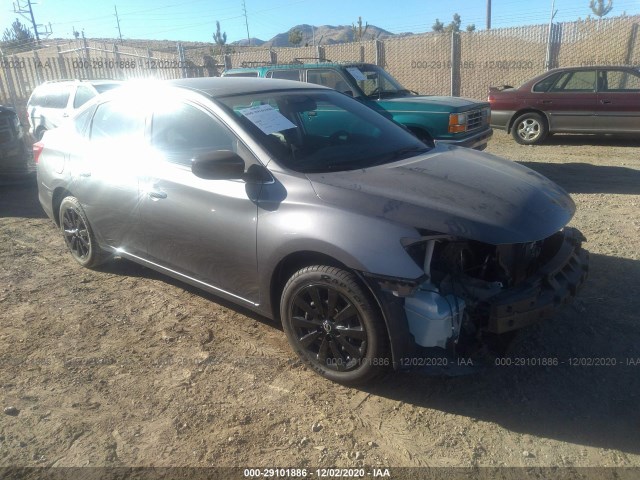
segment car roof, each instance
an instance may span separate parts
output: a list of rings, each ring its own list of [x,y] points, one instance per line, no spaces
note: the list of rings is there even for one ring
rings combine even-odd
[[[639,72],[640,68],[634,66],[624,65],[590,65],[586,66],[578,66],[560,67],[549,70],[527,80],[517,89],[527,88],[543,79],[560,72],[581,71],[600,69],[621,69]]]
[[[168,81],[172,85],[202,92],[213,97],[251,93],[265,92],[277,90],[286,90],[299,89],[303,90],[318,89],[324,89],[328,90],[328,88],[318,85],[289,80],[259,78],[239,77],[205,77],[203,78],[193,78],[172,80]]]

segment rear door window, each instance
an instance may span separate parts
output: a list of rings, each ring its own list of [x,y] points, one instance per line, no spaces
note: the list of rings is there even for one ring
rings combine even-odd
[[[130,103],[123,100],[116,100],[104,103],[98,106],[91,125],[91,130],[90,137],[92,141],[106,140],[111,139],[121,139],[125,137],[138,140],[142,140],[144,136],[144,113],[135,108],[131,108]]]
[[[586,71],[572,71],[562,74],[552,88],[550,92],[595,92],[596,84],[596,70],[588,70]]]
[[[282,70],[278,70],[272,71],[267,72],[267,77],[271,78],[280,79],[294,80],[299,81],[301,80],[301,71],[298,69],[286,69]]]
[[[350,91],[351,88],[343,76],[335,70],[331,69],[309,69],[307,72],[307,82],[321,85],[343,92]]]
[[[44,104],[45,108],[51,108],[62,109],[66,108],[68,104],[71,91],[71,87],[66,85],[64,86],[60,86],[53,88],[47,92]]]
[[[75,95],[73,104],[73,108],[76,109],[83,105],[97,94],[93,90],[89,88],[84,86],[80,86],[77,90]]]

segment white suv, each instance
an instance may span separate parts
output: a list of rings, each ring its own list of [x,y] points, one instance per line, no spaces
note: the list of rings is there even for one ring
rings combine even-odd
[[[89,100],[99,94],[119,86],[121,82],[114,80],[61,80],[46,82],[35,88],[31,95],[27,104],[27,108],[30,125],[30,131],[36,140],[40,140],[45,131],[58,126],[77,109]]]

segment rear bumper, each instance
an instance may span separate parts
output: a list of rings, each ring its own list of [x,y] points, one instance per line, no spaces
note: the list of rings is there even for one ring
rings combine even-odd
[[[480,150],[484,150],[486,147],[489,140],[493,134],[493,130],[490,128],[488,128],[471,136],[462,139],[456,140],[452,140],[448,139],[444,140],[436,140],[436,143],[441,143],[451,145],[458,146]]]
[[[496,129],[507,130],[510,122],[516,111],[502,110],[492,110],[491,115],[491,127]]]
[[[29,175],[35,173],[36,169],[32,153],[22,142],[15,142],[12,144],[0,146],[0,176],[7,177],[17,177]]]

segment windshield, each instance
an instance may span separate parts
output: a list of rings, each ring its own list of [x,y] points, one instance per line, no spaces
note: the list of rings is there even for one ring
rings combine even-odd
[[[430,147],[423,143],[406,130],[375,111],[344,95],[330,90],[296,90],[290,91],[264,92],[254,94],[226,97],[217,99],[238,118],[248,132],[283,166],[302,173],[313,173],[361,169],[392,162],[428,151]]]
[[[399,82],[383,69],[374,65],[363,64],[346,68],[366,96],[373,97],[378,97],[398,95],[410,95],[413,93],[409,90],[404,88]]]

